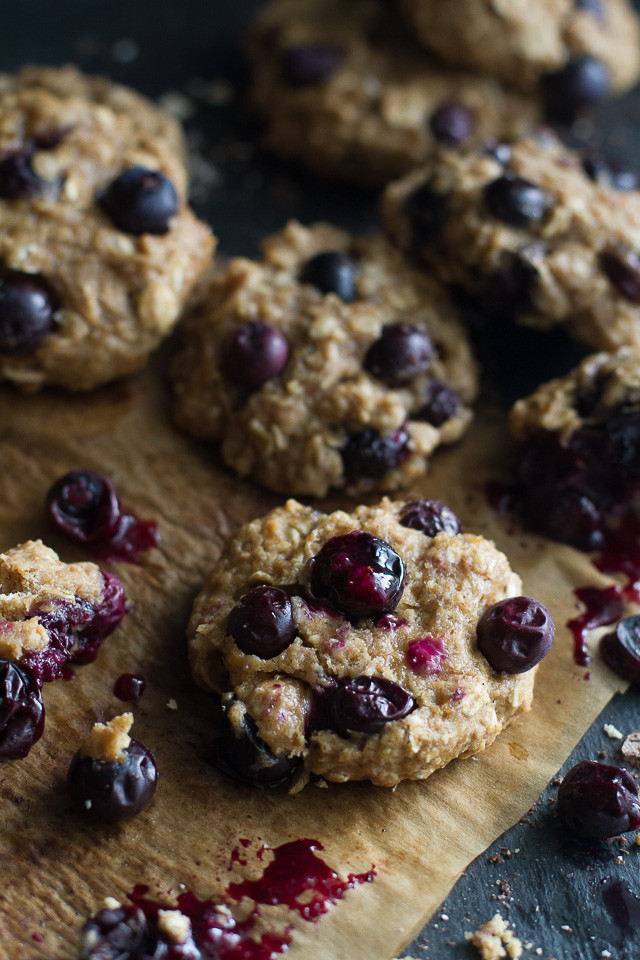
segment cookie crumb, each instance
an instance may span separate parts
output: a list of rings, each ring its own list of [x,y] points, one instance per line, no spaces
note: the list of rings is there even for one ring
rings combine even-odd
[[[128,734],[133,723],[133,713],[124,713],[105,724],[101,723],[96,723],[80,747],[79,754],[81,758],[88,757],[103,762],[111,763],[115,762],[124,763],[126,759],[126,751],[132,741]]]
[[[635,767],[640,767],[640,729],[629,734],[625,739],[620,749],[623,757],[628,763]]]
[[[176,944],[183,944],[191,937],[191,923],[188,917],[183,914],[178,910],[160,910],[158,913],[158,929]]]
[[[606,723],[603,727],[604,732],[609,738],[614,739],[623,739],[624,735],[612,724]]]
[[[499,960],[506,957],[516,960],[522,956],[523,950],[522,944],[509,927],[509,923],[498,912],[493,918],[481,926],[473,933],[465,933],[465,939],[470,941],[479,951],[482,960]]]
[[[178,709],[178,705],[176,700],[172,698],[166,704],[167,708],[173,711],[177,711]]]

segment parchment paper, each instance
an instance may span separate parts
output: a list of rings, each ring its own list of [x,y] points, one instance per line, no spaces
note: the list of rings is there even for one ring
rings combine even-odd
[[[607,582],[583,555],[518,530],[486,506],[484,482],[504,475],[506,432],[503,412],[485,408],[459,447],[439,454],[420,492],[441,498],[459,513],[467,531],[492,537],[524,579],[525,591],[549,605],[558,627],[554,649],[539,669],[533,712],[507,729],[491,748],[477,758],[454,763],[424,783],[406,783],[391,791],[366,784],[310,786],[297,795],[259,791],[228,782],[204,761],[204,747],[213,732],[214,701],[191,684],[183,633],[191,602],[225,538],[236,526],[278,504],[278,499],[236,479],[220,465],[215,452],[180,435],[171,425],[163,357],[144,375],[83,397],[51,392],[24,398],[7,389],[0,392],[0,549],[39,536],[69,562],[86,556],[51,531],[42,508],[48,486],[68,469],[81,466],[109,471],[126,503],[141,517],[160,521],[162,549],[146,556],[140,566],[114,565],[135,608],[104,646],[95,664],[79,667],[75,680],[45,686],[46,733],[27,759],[0,767],[1,836],[0,949],[1,960],[69,960],[76,956],[81,925],[108,895],[122,899],[140,882],[165,899],[187,887],[202,898],[219,898],[230,881],[265,870],[254,852],[262,843],[274,847],[291,839],[312,838],[324,844],[323,858],[342,875],[376,868],[376,879],[351,890],[316,923],[303,922],[284,907],[263,908],[264,922],[280,930],[295,921],[290,960],[374,960],[394,957],[429,918],[467,864],[528,809],[610,697],[625,686],[594,659],[590,680],[574,665],[567,621],[577,613],[573,587]],[[143,672],[148,687],[135,711],[133,735],[153,749],[161,778],[153,804],[135,819],[115,827],[87,828],[70,815],[64,784],[69,761],[91,724],[129,709],[113,696],[113,683],[122,672]],[[246,867],[230,866],[231,852],[241,838],[251,840]]]

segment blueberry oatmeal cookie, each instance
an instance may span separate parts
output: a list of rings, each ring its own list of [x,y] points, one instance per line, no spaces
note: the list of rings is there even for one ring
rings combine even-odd
[[[353,490],[404,486],[425,472],[428,459],[437,446],[458,440],[472,416],[468,405],[476,392],[476,369],[462,328],[444,287],[413,269],[381,235],[357,239],[325,223],[306,228],[295,222],[263,243],[264,260],[233,259],[225,276],[212,281],[207,300],[187,319],[184,348],[173,363],[177,423],[196,437],[221,442],[222,459],[239,473],[279,493],[325,495],[330,487],[347,486]]]
[[[640,349],[625,347],[613,353],[601,353],[588,357],[570,374],[543,385],[530,396],[517,402],[510,413],[510,430],[521,446],[519,476],[522,487],[522,512],[532,528],[582,549],[594,549],[602,546],[606,530],[616,513],[632,503],[640,487]]]
[[[382,205],[388,232],[399,245],[427,262],[444,282],[460,286],[480,301],[489,320],[499,314],[542,329],[561,323],[574,338],[600,350],[614,350],[623,345],[640,345],[640,191],[633,188],[636,180],[600,158],[583,158],[543,131],[536,137],[473,151],[439,150],[427,164],[387,188]]]
[[[400,7],[424,45],[450,65],[479,71],[500,79],[509,85],[531,91],[536,89],[539,82],[546,88],[550,106],[557,109],[561,100],[566,107],[574,108],[612,92],[620,92],[632,86],[640,75],[640,37],[639,20],[628,0],[515,0],[400,0]]]
[[[463,533],[455,515],[435,501],[391,502],[323,515],[292,500],[240,529],[229,542],[194,605],[188,631],[192,672],[199,686],[222,694],[230,731],[214,743],[213,762],[236,778],[264,785],[282,781],[299,767],[334,781],[369,779],[380,785],[392,785],[403,779],[422,779],[457,756],[469,756],[490,744],[509,721],[530,708],[536,663],[550,650],[554,625],[546,608],[537,601],[520,595],[521,582],[502,553],[481,537]]]
[[[249,34],[248,51],[254,74],[250,97],[255,110],[267,120],[266,142],[270,149],[284,157],[301,161],[319,175],[349,179],[363,185],[376,186],[410,169],[425,158],[434,143],[478,142],[489,136],[511,136],[523,131],[540,117],[538,100],[505,90],[495,80],[445,68],[431,59],[403,28],[398,16],[384,0],[273,0],[262,9]]]
[[[197,220],[186,204],[187,177],[182,137],[177,124],[142,96],[103,78],[82,76],[75,68],[26,67],[15,75],[0,74],[0,377],[30,391],[51,383],[71,389],[87,389],[142,368],[149,354],[175,325],[193,285],[211,262],[213,239],[207,227]]]

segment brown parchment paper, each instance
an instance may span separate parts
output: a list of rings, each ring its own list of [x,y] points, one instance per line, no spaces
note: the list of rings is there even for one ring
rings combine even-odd
[[[429,918],[467,864],[527,810],[610,697],[625,685],[594,660],[589,681],[573,663],[571,638],[565,622],[576,613],[574,586],[609,582],[579,553],[517,530],[486,507],[484,481],[503,475],[507,442],[504,412],[484,409],[459,447],[439,454],[420,491],[445,500],[459,513],[467,530],[494,538],[523,578],[525,591],[549,605],[558,627],[554,649],[539,669],[533,712],[510,726],[478,760],[457,761],[424,783],[404,783],[394,791],[365,784],[310,786],[297,795],[258,791],[226,781],[203,761],[204,746],[213,732],[214,701],[191,683],[183,634],[191,602],[225,538],[236,526],[278,504],[278,499],[236,479],[220,465],[215,452],[180,435],[171,425],[163,358],[141,376],[82,397],[50,392],[29,398],[0,390],[0,549],[40,536],[69,562],[85,555],[50,530],[42,504],[50,483],[72,467],[85,466],[110,472],[125,502],[141,517],[158,519],[164,543],[138,566],[114,565],[134,608],[93,664],[78,668],[75,680],[45,686],[47,721],[44,735],[26,760],[0,766],[0,959],[5,960],[71,960],[76,956],[82,922],[110,896],[123,899],[138,882],[150,886],[150,894],[170,898],[186,887],[202,898],[219,898],[231,880],[260,875],[264,868],[254,853],[262,843],[274,847],[291,839],[312,838],[324,844],[323,858],[342,875],[376,868],[376,879],[351,890],[316,923],[303,922],[283,907],[262,907],[263,922],[278,930],[295,921],[290,960],[385,960],[395,956]],[[161,776],[154,803],[135,819],[115,827],[87,828],[70,815],[64,786],[68,762],[92,723],[131,708],[113,696],[113,683],[122,672],[143,672],[148,688],[134,709],[134,734],[154,751]],[[243,868],[229,861],[241,837],[252,841]]]

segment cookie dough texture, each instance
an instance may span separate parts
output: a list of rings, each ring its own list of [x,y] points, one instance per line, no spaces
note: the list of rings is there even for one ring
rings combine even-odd
[[[378,479],[364,478],[350,483],[351,489],[394,488],[407,485],[425,472],[427,460],[438,446],[458,440],[472,418],[468,404],[476,393],[476,369],[462,326],[443,286],[413,268],[381,235],[357,239],[325,223],[306,228],[292,221],[284,230],[264,241],[262,262],[233,259],[225,276],[213,280],[204,302],[186,320],[185,345],[173,364],[176,423],[198,438],[221,442],[222,459],[239,473],[278,493],[325,495],[329,488],[346,485],[341,451],[351,433],[373,428],[384,436],[404,427],[410,435],[406,455],[399,465]],[[251,393],[243,392],[225,380],[221,351],[227,338],[239,324],[259,319],[273,325],[284,334],[289,344],[289,360],[282,374]],[[403,388],[392,389],[362,368],[365,355],[386,324],[403,321],[426,329],[437,351],[431,366]],[[311,257],[328,250],[348,253],[356,264],[356,299],[348,304],[333,293],[324,295],[298,278],[303,266]],[[434,378],[451,386],[461,398],[458,410],[438,427],[419,419],[427,385]]]
[[[79,752],[81,758],[90,757],[94,760],[106,763],[124,763],[126,759],[126,752],[131,742],[129,733],[133,723],[133,713],[124,713],[105,723],[95,723],[91,730],[81,745]]]
[[[387,230],[394,241],[429,264],[442,281],[460,286],[480,299],[489,321],[496,312],[496,300],[503,310],[505,293],[514,300],[510,313],[517,322],[542,329],[562,324],[570,335],[598,350],[612,351],[623,345],[640,345],[640,190],[623,191],[592,181],[584,171],[581,158],[549,134],[542,133],[490,152],[484,150],[460,152],[440,149],[427,164],[387,187],[382,204]],[[484,194],[489,184],[501,177],[521,178],[545,191],[547,206],[542,218],[526,220],[520,225],[506,222],[489,211]],[[420,237],[412,223],[411,207],[413,195],[424,186],[440,197],[439,224],[427,238]]]
[[[46,281],[57,305],[54,330],[27,356],[0,356],[0,376],[29,391],[50,383],[73,389],[87,389],[142,368],[148,355],[172,329],[196,280],[209,265],[214,245],[210,231],[186,206],[187,179],[183,138],[177,124],[140,94],[102,78],[85,76],[73,68],[26,67],[15,75],[0,74],[0,157],[27,152],[33,171],[48,184],[36,197],[0,200],[0,263],[3,269],[37,275]],[[162,172],[173,182],[181,204],[165,235],[130,235],[117,228],[99,204],[101,194],[120,173],[134,165]]]
[[[445,103],[460,102],[467,106],[473,115],[473,141],[479,142],[490,136],[514,136],[540,118],[539,101],[504,89],[493,79],[443,67],[419,47],[402,24],[398,15],[385,0],[271,0],[261,11],[251,30],[247,46],[254,74],[249,100],[266,121],[266,145],[279,155],[300,161],[319,175],[348,179],[362,185],[377,186],[407,171],[424,159],[435,142],[428,123],[435,111]],[[303,85],[287,83],[282,62],[291,48],[328,43],[338,48],[337,68],[319,82]]]
[[[256,722],[258,734],[275,753],[301,757],[307,770],[331,780],[368,779],[379,785],[392,785],[405,778],[421,780],[456,757],[472,755],[490,744],[509,721],[530,708],[535,671],[513,676],[494,672],[476,647],[475,631],[479,617],[489,605],[521,591],[521,583],[495,545],[475,535],[439,533],[433,538],[399,524],[404,503],[387,501],[349,513],[320,514],[290,499],[286,505],[243,527],[231,538],[194,605],[188,631],[192,672],[200,687],[225,694],[230,722],[239,731],[246,713]],[[361,529],[390,543],[406,563],[406,585],[394,615],[398,628],[389,630],[367,618],[354,623],[309,606],[303,596],[309,581],[310,560],[331,537]],[[343,679],[363,675],[383,677],[398,684],[414,698],[417,708],[403,719],[391,722],[376,735],[352,733],[345,737],[324,728],[307,736],[304,723],[315,694]],[[271,660],[243,654],[226,630],[227,617],[238,598],[259,584],[299,589],[292,598],[297,635],[289,647]],[[439,638],[446,651],[438,672],[419,674],[410,669],[406,653],[410,642],[424,637]]]
[[[533,90],[541,75],[558,71],[571,61],[587,56],[599,59],[608,68],[613,92],[625,90],[635,83],[640,72],[640,37],[639,20],[628,0],[610,0],[581,4],[573,0],[448,0],[399,0],[400,8],[422,43],[449,65],[480,71],[524,90]]]

